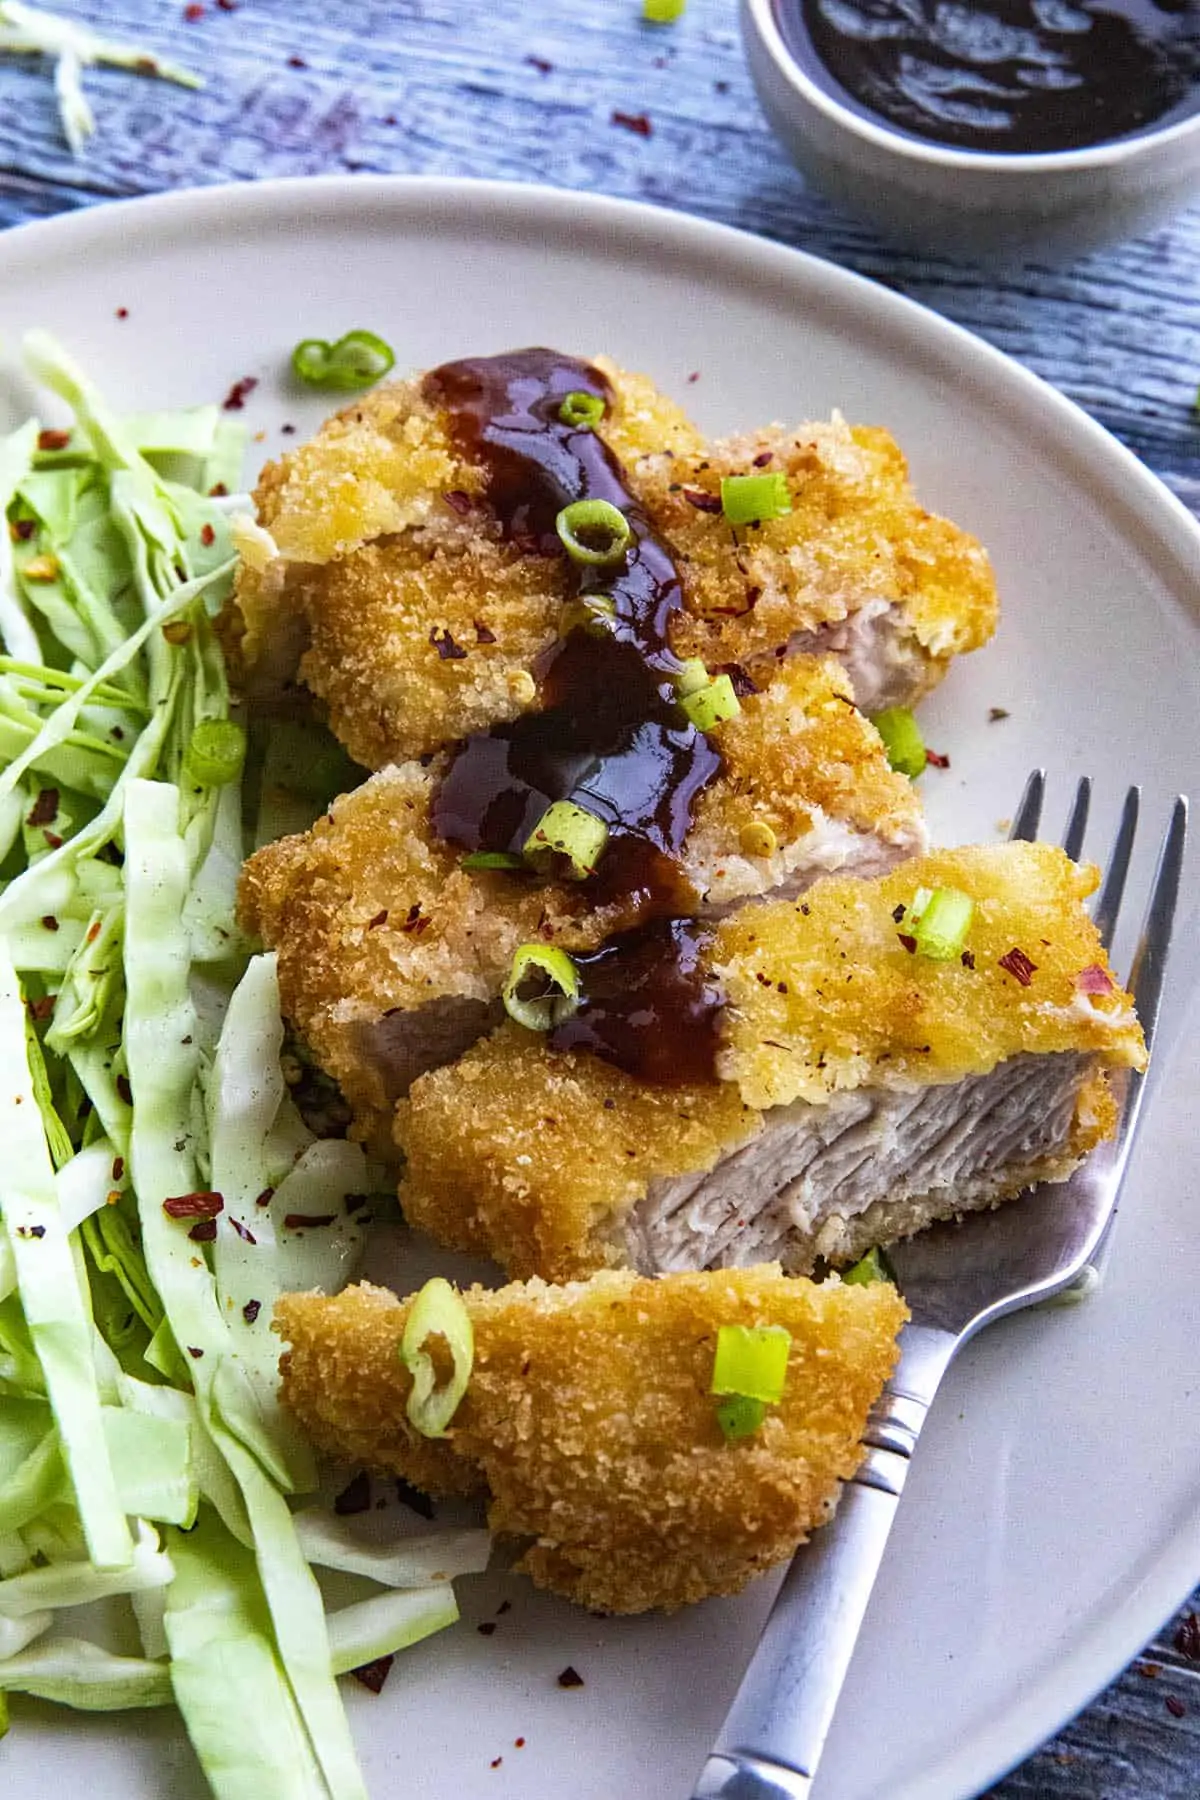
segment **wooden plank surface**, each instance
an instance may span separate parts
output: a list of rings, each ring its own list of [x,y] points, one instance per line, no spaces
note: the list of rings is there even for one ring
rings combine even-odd
[[[1004,273],[898,254],[808,190],[767,131],[742,60],[733,0],[692,0],[680,25],[660,30],[640,23],[638,0],[481,0],[207,0],[201,9],[157,0],[60,0],[57,9],[194,67],[208,82],[199,94],[106,70],[88,73],[100,133],[77,162],[62,143],[48,70],[36,61],[0,60],[0,227],[120,196],[231,179],[359,170],[497,177],[593,190],[691,211],[802,247],[878,279],[966,325],[1058,385],[1146,460],[1193,509],[1200,510],[1200,426],[1192,405],[1200,375],[1200,208],[1147,237],[1061,270],[1032,265]],[[992,1800],[1195,1800],[1200,1793],[1200,1662],[1174,1620],[1119,1681],[1062,1734],[992,1791]]]

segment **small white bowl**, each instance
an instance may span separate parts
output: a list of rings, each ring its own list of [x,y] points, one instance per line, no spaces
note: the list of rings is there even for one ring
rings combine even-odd
[[[786,42],[776,18],[776,0],[741,0],[742,26],[750,70],[767,118],[804,174],[848,210],[870,219],[885,235],[927,252],[947,252],[1009,260],[1064,259],[1138,234],[1174,215],[1200,192],[1200,112],[1180,122],[1086,149],[1040,154],[1001,154],[961,150],[910,136],[849,109],[809,77]]]

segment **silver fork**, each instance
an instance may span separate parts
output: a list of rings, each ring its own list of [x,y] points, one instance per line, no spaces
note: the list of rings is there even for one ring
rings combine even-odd
[[[873,1587],[918,1437],[942,1377],[958,1349],[978,1331],[1006,1314],[1061,1294],[1102,1258],[1142,1106],[1145,1074],[1124,1076],[1118,1133],[1045,1202],[1035,1191],[992,1212],[971,1214],[958,1225],[938,1226],[889,1251],[887,1256],[913,1316],[901,1335],[901,1359],[867,1426],[865,1459],[843,1493],[834,1519],[794,1559],[691,1800],[807,1800]],[[1187,825],[1187,801],[1177,798],[1162,843],[1129,981],[1149,1049],[1152,1045],[1179,888]],[[1132,787],[1127,794],[1094,913],[1106,951],[1116,930],[1137,828],[1141,789]],[[1045,797],[1045,772],[1038,769],[1029,779],[1009,836],[1027,841],[1036,837]],[[1092,785],[1086,778],[1078,786],[1062,841],[1067,854],[1079,858],[1086,832]]]

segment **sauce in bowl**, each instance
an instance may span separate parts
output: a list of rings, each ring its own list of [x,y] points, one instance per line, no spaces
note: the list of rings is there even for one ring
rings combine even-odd
[[[882,0],[777,0],[779,24],[794,54],[809,75],[853,109],[913,136],[963,149],[1014,154],[1064,151],[1105,143],[1188,117],[1200,106],[1200,0]]]

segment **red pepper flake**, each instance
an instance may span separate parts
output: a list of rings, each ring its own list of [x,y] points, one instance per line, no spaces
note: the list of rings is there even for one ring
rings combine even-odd
[[[1000,707],[990,707],[988,713],[988,723],[1000,722],[1007,719],[1011,716],[1007,709]]]
[[[647,139],[652,136],[653,128],[649,117],[646,113],[635,114],[614,110],[611,115],[611,123],[626,129],[635,134]]]
[[[45,1236],[46,1227],[42,1225],[23,1225],[16,1228],[16,1236],[25,1239],[39,1239]]]
[[[964,950],[961,954],[961,962],[964,967],[970,970],[974,970],[976,966],[976,961],[974,953],[969,950]]]
[[[514,1742],[514,1747],[518,1749],[525,1748],[526,1740],[523,1736],[515,1739]]]
[[[470,495],[463,490],[449,490],[442,495],[446,503],[458,516],[468,516],[473,509],[473,503]]]
[[[294,69],[303,70],[307,69],[309,65],[306,60],[298,55],[292,54],[287,59],[287,66]]]
[[[59,930],[59,922],[54,915],[47,914],[42,916],[41,921],[43,928],[49,931],[56,932]]]
[[[71,434],[69,430],[53,429],[45,429],[39,432],[37,440],[37,448],[41,451],[57,451],[65,449],[69,445]]]
[[[448,628],[444,628],[440,634],[435,625],[430,632],[428,641],[435,647],[441,660],[461,660],[467,658],[468,652],[454,640]]]
[[[42,1022],[52,1015],[55,1005],[55,997],[51,994],[29,1002],[29,1009],[35,1021]]]
[[[352,1516],[369,1510],[371,1499],[370,1477],[366,1471],[360,1471],[335,1498],[333,1504],[334,1513],[340,1516]]]
[[[1019,947],[1015,946],[998,960],[999,965],[1012,975],[1024,988],[1029,986],[1037,967]]]
[[[199,535],[201,543],[206,547],[211,546],[215,539],[215,529],[211,523],[205,523],[202,527]]]
[[[431,921],[422,914],[420,903],[415,903],[411,906],[401,929],[403,933],[421,935],[428,926]]]
[[[203,1219],[196,1223],[188,1232],[189,1240],[197,1242],[210,1242],[215,1241],[217,1234],[217,1223],[215,1219]]]
[[[474,627],[477,644],[493,644],[497,642],[496,634],[482,621],[474,620]]]
[[[240,1221],[231,1217],[229,1222],[240,1239],[252,1245],[256,1245],[257,1240],[248,1228]]]
[[[229,490],[224,482],[219,481],[212,485],[208,491],[209,497],[222,497],[227,496]]]
[[[187,1346],[188,1354],[194,1359],[198,1360],[203,1357],[204,1353],[202,1348],[191,1346]]]
[[[56,849],[60,847],[64,841],[62,836],[46,828],[43,832],[44,840],[51,849]]]
[[[243,409],[246,399],[259,385],[258,378],[248,376],[234,382],[230,388],[222,404],[225,410],[238,411]],[[215,487],[209,492],[216,493]],[[221,492],[226,491],[222,484]]]
[[[585,1684],[582,1677],[573,1666],[569,1665],[557,1676],[557,1684],[560,1688],[571,1689],[581,1687]]]
[[[394,1661],[394,1656],[389,1654],[376,1659],[351,1671],[355,1679],[375,1695],[380,1694],[386,1682]]]
[[[242,1308],[243,1317],[247,1325],[255,1324],[261,1310],[261,1302],[256,1299],[249,1299]]]
[[[157,75],[159,67],[157,59],[149,56],[141,56],[136,60],[135,68],[139,71],[149,75]]]
[[[216,0],[216,4],[219,10],[231,13],[237,10],[238,0]]]
[[[336,1215],[311,1215],[296,1213],[290,1213],[285,1216],[283,1223],[286,1229],[294,1230],[327,1226],[333,1223]]]
[[[15,541],[28,541],[34,536],[36,529],[36,521],[32,519],[20,519],[11,522],[9,527],[10,537]]]
[[[25,821],[31,827],[44,826],[52,821],[58,814],[60,798],[59,790],[55,786],[41,789]]]
[[[1162,1671],[1162,1665],[1154,1662],[1141,1662],[1135,1665],[1137,1673],[1146,1679],[1156,1680]]]
[[[551,61],[533,54],[527,54],[523,61],[545,76],[553,71],[554,65]]]
[[[183,15],[185,22],[194,23],[199,21],[204,17],[205,7],[197,0],[193,0],[184,7]]]
[[[162,1204],[164,1212],[173,1219],[213,1219],[221,1213],[224,1205],[223,1196],[217,1191],[197,1191],[165,1199]]]
[[[915,954],[917,947],[917,940],[915,936],[904,933],[898,933],[897,936],[899,941],[909,954]]]
[[[1186,1716],[1187,1708],[1184,1702],[1173,1694],[1165,1697],[1164,1703],[1171,1716],[1177,1719],[1181,1719]]]
[[[380,927],[386,923],[389,915],[387,908],[383,908],[372,917],[368,922],[367,929],[374,929]]]
[[[89,925],[86,935],[86,942],[91,943],[95,942],[102,930],[102,925],[100,921],[96,920]]]
[[[133,1099],[131,1086],[126,1075],[120,1074],[116,1077],[115,1084],[118,1096],[125,1104],[131,1105]]]
[[[491,1621],[486,1621],[476,1626],[478,1633],[486,1637],[490,1637],[496,1632],[497,1628],[496,1624]]]
[[[720,497],[694,488],[683,488],[682,492],[685,500],[696,509],[708,514],[719,514],[723,511]]]
[[[926,761],[932,766],[939,769],[948,769],[951,765],[949,756],[933,750],[926,746]]]
[[[906,911],[905,903],[900,903],[893,909],[892,916],[893,920],[898,924],[904,919]]]
[[[492,1759],[489,1766],[493,1769],[496,1769],[502,1766],[503,1758],[502,1756],[498,1756]]]
[[[123,1178],[125,1170],[125,1163],[124,1158],[118,1156],[114,1158],[112,1166],[112,1180],[119,1181]]]
[[[274,1196],[275,1190],[273,1187],[266,1187],[256,1198],[256,1206],[263,1207],[268,1206]]]
[[[115,309],[115,315],[118,320],[126,320],[129,316],[129,308],[122,306]]]
[[[1174,1646],[1179,1653],[1190,1660],[1200,1661],[1200,1615],[1194,1612],[1189,1612],[1182,1619],[1174,1635]]]
[[[1114,984],[1106,969],[1100,965],[1093,964],[1082,970],[1076,979],[1076,986],[1080,992],[1087,994],[1111,994],[1114,990]]]
[[[759,468],[768,466],[773,461],[773,452],[769,450],[765,450],[753,459],[753,466]]]
[[[690,373],[687,377],[688,384],[695,384],[700,378],[700,371],[697,370]]]
[[[713,673],[727,675],[738,698],[744,698],[756,694],[759,690],[749,673],[737,663],[713,665]]]

